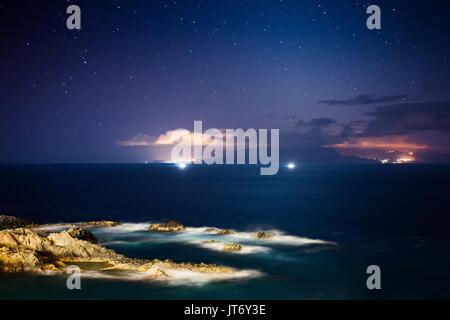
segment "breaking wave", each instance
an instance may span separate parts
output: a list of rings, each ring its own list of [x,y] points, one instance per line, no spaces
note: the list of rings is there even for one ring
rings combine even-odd
[[[200,272],[188,270],[170,269],[164,269],[163,271],[167,277],[155,277],[153,271],[131,272],[116,272],[94,271],[86,271],[82,272],[81,277],[84,278],[105,279],[112,280],[148,282],[157,282],[172,285],[190,285],[201,286],[215,281],[236,280],[245,280],[263,276],[263,273],[259,271],[249,269],[237,270],[233,272],[224,272],[218,273]]]

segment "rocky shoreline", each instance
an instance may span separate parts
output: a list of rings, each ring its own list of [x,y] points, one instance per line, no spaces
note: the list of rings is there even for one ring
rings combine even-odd
[[[263,274],[255,270],[241,270],[226,266],[213,264],[182,262],[175,262],[171,260],[129,258],[102,245],[91,231],[102,228],[111,228],[112,233],[117,227],[117,233],[126,230],[154,233],[170,233],[167,239],[191,244],[204,249],[219,251],[225,254],[260,254],[272,251],[270,245],[290,245],[298,246],[323,245],[327,246],[337,244],[332,242],[295,236],[276,230],[255,231],[249,232],[211,227],[188,227],[176,221],[171,221],[139,225],[138,229],[129,229],[131,224],[107,220],[82,222],[38,225],[17,217],[0,215],[0,273],[17,273],[24,272],[46,274],[65,274],[69,266],[77,266],[87,275],[119,279],[146,280],[174,280],[181,279],[195,282],[198,278],[206,281],[255,277]]]
[[[133,273],[140,279],[169,280],[180,272],[189,273],[194,277],[199,274],[216,275],[217,279],[241,277],[239,270],[225,266],[201,263],[178,263],[171,260],[147,259],[133,259],[117,253],[113,250],[103,247],[86,227],[99,228],[119,226],[118,222],[105,221],[77,223],[67,230],[56,232],[50,232],[22,219],[8,216],[0,216],[0,272],[9,273],[29,272],[34,273],[57,274],[65,274],[69,265],[78,265],[82,272],[99,272],[120,278],[121,273],[128,274]],[[169,228],[163,224],[153,230],[163,232],[175,232],[185,227],[170,221]]]

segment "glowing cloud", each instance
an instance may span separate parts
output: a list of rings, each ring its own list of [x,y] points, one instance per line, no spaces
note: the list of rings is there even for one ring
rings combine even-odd
[[[429,147],[426,145],[413,142],[409,141],[406,137],[400,136],[395,137],[389,136],[391,137],[375,137],[353,138],[343,142],[331,145],[326,146],[338,149],[370,149],[393,150],[406,152],[426,149]]]

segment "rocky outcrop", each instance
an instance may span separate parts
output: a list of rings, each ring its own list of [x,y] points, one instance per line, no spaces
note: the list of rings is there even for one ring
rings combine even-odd
[[[71,237],[76,238],[74,239],[84,240],[93,243],[97,244],[97,240],[91,232],[85,229],[78,227],[72,227],[67,231]]]
[[[235,252],[240,251],[242,250],[242,246],[240,244],[236,243],[223,243],[222,241],[214,240],[210,239],[212,240],[206,240],[202,242],[202,244],[211,249],[218,250],[226,252]]]
[[[0,230],[17,228],[24,227],[31,225],[32,223],[24,219],[11,216],[4,215],[0,215]]]
[[[230,235],[237,234],[237,231],[229,229],[225,229],[221,230],[217,233],[220,235]]]
[[[73,264],[79,266],[83,271],[108,272],[114,271],[114,276],[122,271],[127,275],[134,272],[148,279],[170,279],[171,275],[178,271],[204,273],[231,274],[237,270],[224,266],[200,263],[176,263],[170,260],[163,260],[131,259],[90,241],[91,237],[79,228],[75,228],[65,231],[44,235],[30,229],[21,228],[0,231],[0,272],[47,272],[60,273],[65,272],[67,266]],[[86,238],[81,239],[76,237]]]
[[[18,248],[0,247],[0,272],[46,272],[51,271],[56,272],[66,266],[62,261],[58,261],[55,257],[35,250],[24,248]]]
[[[243,247],[239,244],[235,243],[225,243],[223,249],[224,251],[229,252],[240,251],[242,248]]]
[[[151,224],[148,228],[148,230],[152,231],[161,232],[174,232],[183,231],[185,228],[185,226],[178,222],[174,221],[170,221],[168,222],[153,224]]]
[[[212,227],[205,229],[204,232],[213,233],[215,233],[219,235],[228,235],[237,234],[237,231],[230,229],[221,229],[213,227]]]
[[[72,237],[69,231],[65,231],[56,233],[51,233],[47,236],[29,229],[22,228],[0,231],[0,247],[5,247],[19,252],[22,251],[32,250],[38,253],[62,262],[68,261],[105,262],[112,260],[117,260],[119,256],[113,251],[88,241],[82,240]]]
[[[271,232],[267,232],[262,231],[255,233],[255,237],[258,239],[269,239],[275,237],[275,233]]]
[[[114,227],[120,225],[121,223],[116,221],[102,220],[100,221],[93,221],[77,223],[76,225],[80,227],[97,228]]]

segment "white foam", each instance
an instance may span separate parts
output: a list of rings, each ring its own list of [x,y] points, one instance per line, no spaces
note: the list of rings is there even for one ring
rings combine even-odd
[[[68,229],[72,227],[76,226],[76,224],[64,223],[59,223],[55,224],[49,224],[43,225],[36,227],[32,228],[35,230],[38,230],[50,232],[60,232]]]
[[[123,233],[128,232],[133,232],[144,231],[148,230],[149,223],[145,222],[143,223],[122,223],[116,226],[106,228],[98,229],[107,232],[119,232]]]
[[[106,244],[112,245],[117,244],[131,244],[177,242],[188,242],[207,249],[223,251],[223,244],[217,243],[203,243],[204,240],[209,240],[213,239],[223,242],[235,242],[240,244],[244,243],[242,250],[234,253],[255,253],[266,252],[270,249],[264,246],[269,245],[282,245],[297,246],[320,245],[336,245],[335,242],[292,235],[276,229],[268,230],[238,231],[234,230],[236,233],[224,235],[214,231],[206,231],[210,229],[222,230],[212,227],[205,226],[203,227],[187,227],[182,231],[166,233],[161,233],[149,232],[148,239],[130,239],[126,241],[111,239],[106,240]],[[125,223],[112,227],[102,228],[96,229],[96,233],[111,234],[109,235],[147,231],[148,227],[151,222],[143,222],[141,223]],[[57,232],[65,230],[77,224],[48,224],[34,229],[52,232]],[[256,232],[263,232],[274,235],[271,237],[257,239]]]
[[[86,271],[82,272],[81,277],[90,278],[115,280],[132,281],[137,281],[146,282],[144,281],[165,283],[169,285],[196,285],[201,286],[214,281],[237,280],[251,279],[252,278],[263,276],[263,273],[256,270],[245,269],[232,272],[201,272],[188,270],[164,268],[162,270],[168,277],[154,277],[155,273],[153,270],[134,272],[119,272],[97,271]]]
[[[336,243],[334,242],[318,239],[314,239],[310,238],[291,235],[287,234],[282,231],[274,229],[270,230],[240,231],[232,230],[237,233],[226,235],[222,235],[214,231],[208,232],[206,230],[214,227],[190,227],[185,230],[192,235],[201,235],[208,236],[206,235],[214,236],[229,242],[256,242],[268,244],[275,244],[299,246],[312,245],[336,245]],[[273,236],[268,238],[257,238],[256,235],[257,232],[264,232],[269,234],[273,234]]]
[[[246,270],[241,270],[230,273],[225,272],[221,273],[210,273],[198,272],[187,270],[171,269],[167,269],[163,271],[169,276],[169,283],[175,285],[196,285],[200,286],[208,283],[213,281],[238,280],[248,279],[260,277],[264,274],[256,270],[244,269]]]

